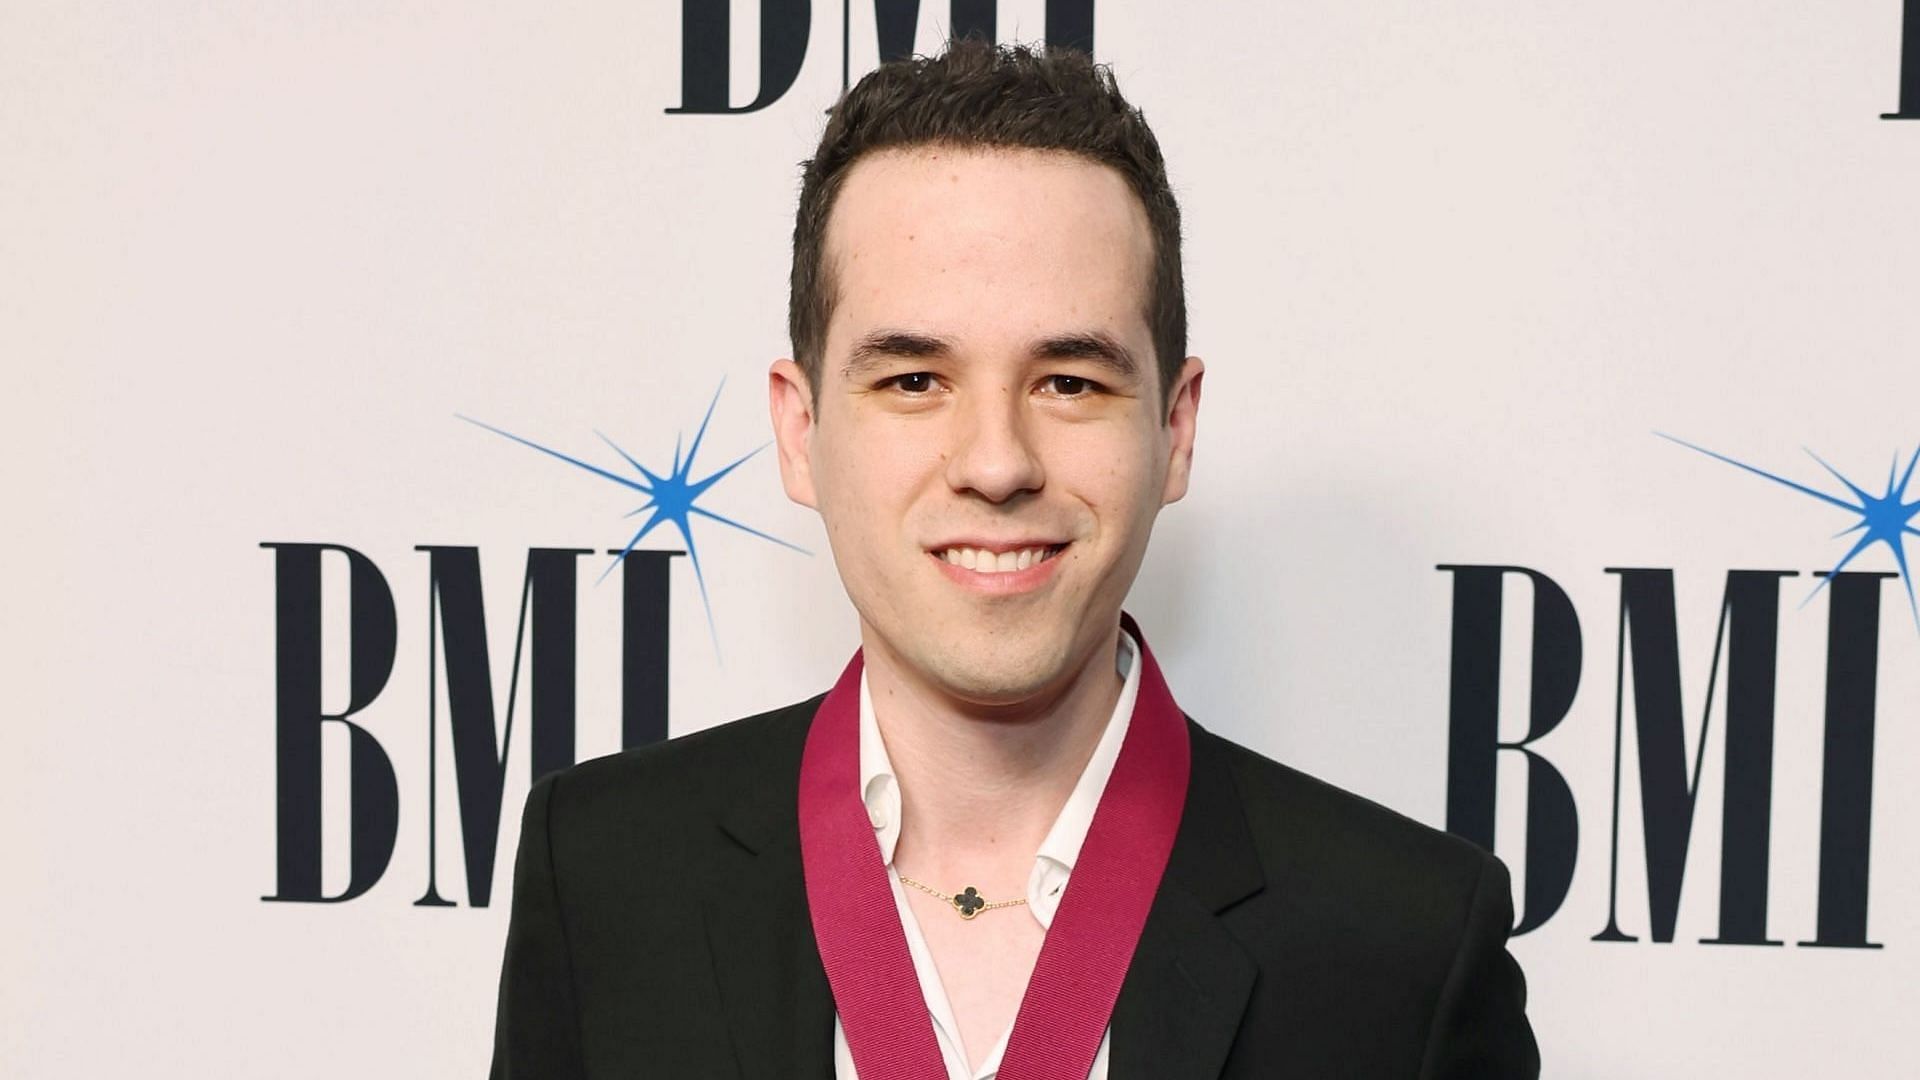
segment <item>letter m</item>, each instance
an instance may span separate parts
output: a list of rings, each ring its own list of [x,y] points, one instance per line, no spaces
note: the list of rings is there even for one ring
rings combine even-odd
[[[418,906],[452,906],[436,892],[438,681],[444,661],[448,725],[450,729],[469,902],[474,907],[488,906],[494,873],[506,772],[524,655],[530,652],[531,692],[530,714],[531,770],[534,779],[572,764],[575,753],[575,683],[576,559],[591,549],[530,549],[521,591],[503,716],[496,710],[477,548],[420,546],[430,556],[429,608],[429,882]]]
[[[1607,569],[1620,577],[1621,591],[1617,667],[1611,876],[1608,925],[1593,940],[1636,941],[1617,926],[1622,758],[1629,675],[1637,752],[1651,937],[1658,942],[1672,942],[1722,655],[1726,655],[1726,715],[1719,935],[1702,942],[1718,944],[1780,945],[1766,936],[1771,791],[1780,579],[1796,575],[1793,571],[1735,570],[1728,573],[1709,667],[1698,742],[1689,762],[1685,738],[1674,582],[1671,569]]]

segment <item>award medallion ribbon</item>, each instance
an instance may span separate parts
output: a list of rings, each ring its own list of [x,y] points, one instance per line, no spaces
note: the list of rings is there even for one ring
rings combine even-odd
[[[1191,764],[1187,725],[1137,627],[1128,615],[1121,622],[1140,644],[1141,682],[1127,733],[1020,1004],[999,1073],[1000,1080],[1085,1080],[1092,1066],[1168,860],[1185,802]],[[859,792],[859,692],[862,658],[857,652],[815,715],[803,753],[799,790],[799,827],[806,891],[815,938],[849,1048],[862,1080],[944,1080],[947,1074],[874,832]]]

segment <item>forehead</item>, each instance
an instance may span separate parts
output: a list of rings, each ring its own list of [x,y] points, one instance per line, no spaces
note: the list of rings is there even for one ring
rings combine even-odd
[[[1146,298],[1152,259],[1151,233],[1144,209],[1124,178],[1112,168],[1066,152],[927,146],[869,154],[851,168],[837,197],[827,229],[825,253],[836,296],[828,334],[829,353],[845,348],[850,335],[878,327],[932,331],[991,345],[995,340],[1094,329],[1143,344],[1147,341]]]

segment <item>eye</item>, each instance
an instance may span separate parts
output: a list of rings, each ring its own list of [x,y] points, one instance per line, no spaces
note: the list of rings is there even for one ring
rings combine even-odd
[[[1099,389],[1098,384],[1087,378],[1069,375],[1050,375],[1043,382],[1054,394],[1064,397],[1077,397],[1090,395]]]
[[[935,387],[934,376],[928,372],[914,372],[891,377],[882,384],[892,387],[910,395],[920,395],[932,391]]]

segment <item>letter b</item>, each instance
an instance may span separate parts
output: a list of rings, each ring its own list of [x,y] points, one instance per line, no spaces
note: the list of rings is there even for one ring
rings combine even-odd
[[[1561,773],[1527,747],[1559,725],[1573,704],[1581,672],[1582,643],[1576,614],[1564,591],[1542,573],[1516,566],[1439,565],[1437,569],[1454,573],[1447,815],[1447,830],[1492,851],[1494,842],[1498,752],[1514,750],[1526,757],[1527,791],[1524,898],[1514,934],[1538,928],[1557,911],[1570,886],[1577,853],[1577,817],[1572,793]],[[1525,575],[1533,586],[1532,686],[1527,737],[1512,743],[1499,741],[1498,720],[1503,583],[1507,574]]]
[[[358,897],[378,881],[389,863],[397,834],[397,783],[390,759],[370,733],[347,719],[378,696],[391,673],[396,651],[396,618],[391,592],[379,570],[363,555],[342,545],[268,542],[261,546],[275,551],[276,604],[277,891],[263,900],[291,902],[338,902]],[[321,880],[321,724],[328,722],[344,724],[350,735],[350,879],[338,896],[323,895]],[[348,565],[350,602],[349,701],[339,713],[322,712],[321,556],[328,550],[344,555]]]
[[[731,51],[729,5],[725,0],[682,0],[682,103],[664,111],[679,114],[721,114],[754,112],[775,102],[793,85],[805,60],[811,23],[811,0],[760,0],[759,87],[754,100],[741,107],[729,103],[730,56]]]
[[[1904,0],[1901,58],[1899,73],[1899,103],[1895,112],[1882,114],[1882,119],[1895,120],[1920,120],[1920,0]]]

